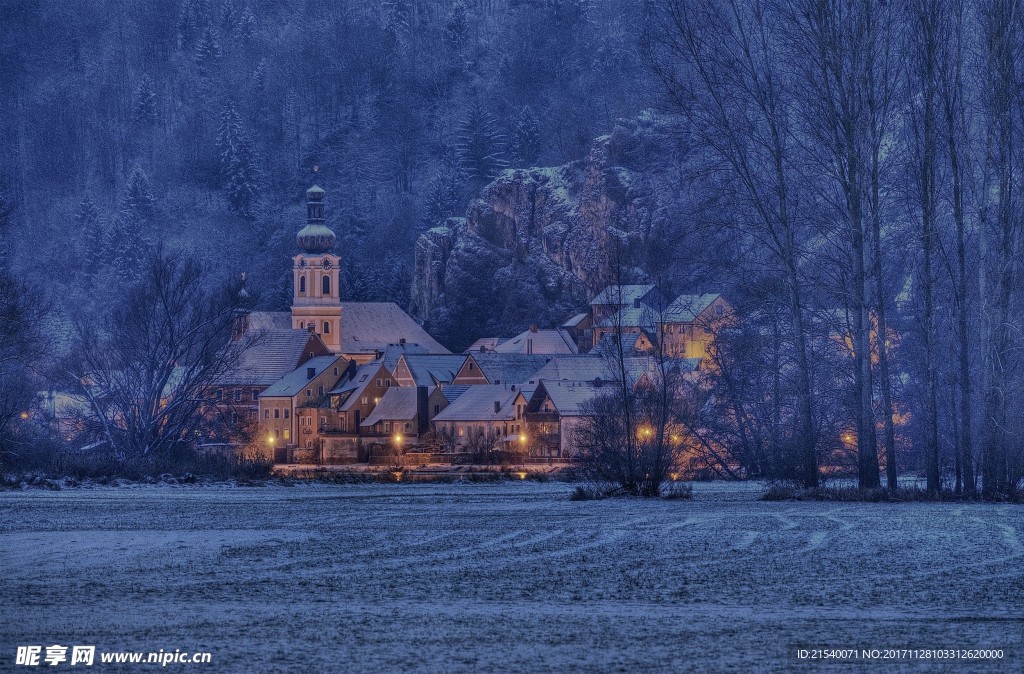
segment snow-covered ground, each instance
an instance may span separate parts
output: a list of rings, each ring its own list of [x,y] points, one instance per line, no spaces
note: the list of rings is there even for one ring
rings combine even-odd
[[[168,665],[168,670],[251,671],[767,671],[818,670],[823,664],[797,661],[797,648],[999,648],[1004,661],[901,664],[908,671],[1023,671],[1024,661],[1024,507],[1011,505],[758,503],[759,485],[697,484],[693,501],[613,500],[571,503],[566,484],[500,483],[494,484],[301,485],[252,488],[161,486],[0,492],[0,672],[13,668],[17,644],[94,644],[99,649],[212,651],[214,665]],[[894,669],[892,662],[857,667]]]

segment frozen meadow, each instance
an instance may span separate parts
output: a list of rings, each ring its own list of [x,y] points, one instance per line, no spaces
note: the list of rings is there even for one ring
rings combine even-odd
[[[859,667],[920,671],[1022,671],[1024,661],[1024,508],[1013,505],[758,503],[759,484],[697,484],[693,501],[612,500],[571,503],[566,484],[501,483],[493,484],[300,485],[253,488],[162,486],[0,492],[0,672],[13,668],[17,644],[95,644],[99,650],[181,650],[213,652],[212,671],[814,671],[824,665],[796,659],[797,648],[999,648],[1006,654],[1002,661],[870,663]],[[204,670],[203,665],[169,665],[168,669]]]

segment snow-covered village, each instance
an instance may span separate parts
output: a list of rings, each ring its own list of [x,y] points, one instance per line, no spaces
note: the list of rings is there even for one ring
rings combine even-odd
[[[1020,672],[1024,667],[1024,220],[1024,0],[169,0],[72,3],[65,0],[0,0],[0,671],[161,669],[230,672],[802,672],[854,667],[869,671]]]

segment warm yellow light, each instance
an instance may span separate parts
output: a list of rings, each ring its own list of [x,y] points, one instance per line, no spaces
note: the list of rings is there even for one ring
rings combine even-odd
[[[517,477],[518,475],[519,479],[524,480],[528,474],[524,471],[519,471],[521,472],[517,472]]]
[[[524,444],[527,443],[528,437],[524,434],[520,434],[519,439],[520,442]]]
[[[268,443],[271,445],[273,445],[275,441],[275,439],[273,435],[269,435],[268,438]]]
[[[395,434],[394,439],[395,444],[403,442],[402,441],[402,435],[400,434]]]
[[[19,416],[22,420],[26,420],[28,419],[30,415],[27,411],[22,411]]]
[[[673,481],[678,481],[679,477],[679,473],[678,473],[672,472],[674,473],[670,473],[670,479]]]

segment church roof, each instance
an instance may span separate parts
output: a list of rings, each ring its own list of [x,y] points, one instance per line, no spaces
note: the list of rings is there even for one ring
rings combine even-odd
[[[308,352],[311,339],[319,343],[319,338],[305,330],[284,330],[272,329],[260,331],[254,344],[242,353],[235,368],[221,378],[220,383],[226,385],[271,385],[298,367]]]
[[[342,312],[340,352],[348,354],[383,352],[388,346],[400,344],[404,338],[406,345],[414,344],[424,348],[428,353],[449,354],[448,350],[434,339],[404,311],[397,304],[390,302],[341,302]]]

